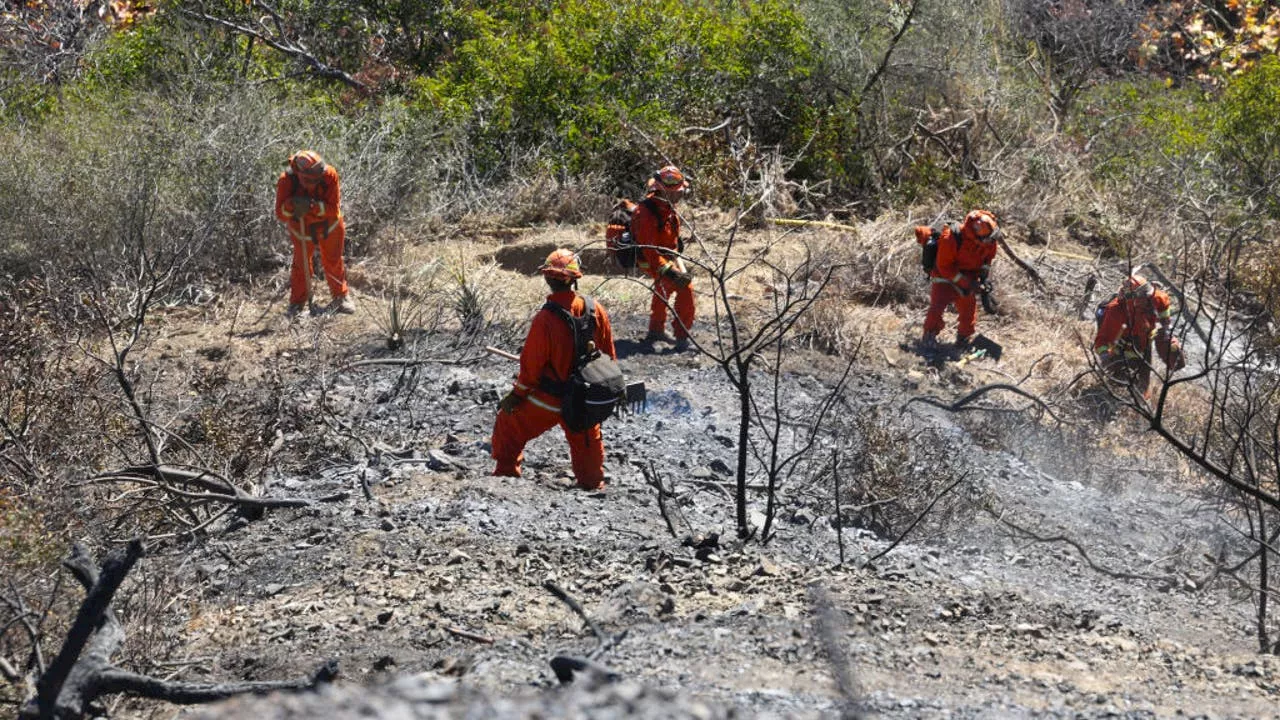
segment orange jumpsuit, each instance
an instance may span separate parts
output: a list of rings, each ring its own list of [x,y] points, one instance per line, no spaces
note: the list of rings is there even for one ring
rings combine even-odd
[[[978,275],[988,269],[998,250],[997,242],[981,242],[967,226],[962,226],[960,242],[956,241],[951,225],[946,225],[939,236],[935,267],[931,274],[930,304],[924,323],[924,332],[936,335],[945,328],[943,314],[949,304],[954,304],[958,313],[957,338],[969,338],[976,332]],[[919,242],[926,243],[933,230],[926,226],[918,226],[914,229]]]
[[[1115,297],[1105,306],[1094,343],[1094,351],[1104,357],[1104,369],[1118,380],[1130,382],[1145,398],[1149,395],[1152,349],[1152,341],[1161,327],[1167,328],[1173,313],[1172,299],[1162,290],[1155,290],[1152,296],[1131,298]],[[1180,349],[1176,359],[1168,349],[1162,347],[1162,356],[1167,364],[1181,363]]]
[[[639,203],[631,219],[632,235],[642,251],[636,265],[655,281],[648,330],[655,333],[664,332],[668,313],[668,299],[674,295],[675,320],[673,324],[673,334],[676,339],[687,338],[695,318],[695,304],[692,286],[680,287],[662,272],[665,267],[680,260],[673,254],[678,251],[679,243],[680,220],[673,207],[653,193],[649,193],[646,198],[653,198],[653,203]],[[649,209],[650,204],[657,209],[657,215]]]
[[[276,217],[288,227],[293,246],[290,304],[300,304],[308,300],[307,293],[308,275],[311,271],[310,261],[318,244],[327,283],[332,297],[339,300],[348,294],[343,256],[345,240],[345,224],[340,205],[340,187],[338,174],[332,165],[326,165],[323,179],[309,191],[290,171],[281,172],[277,182],[275,210]],[[299,218],[295,212],[295,197],[307,197],[313,201],[310,210]]]
[[[574,338],[568,324],[562,316],[543,308],[534,317],[521,354],[520,370],[512,392],[526,399],[510,413],[499,411],[495,422],[491,444],[496,466],[492,475],[520,477],[523,451],[527,443],[558,424],[562,427],[569,446],[573,471],[579,487],[595,490],[604,483],[604,448],[599,424],[580,432],[570,431],[560,418],[560,398],[541,389],[540,381],[545,378],[555,384],[567,380],[573,368]],[[609,317],[604,307],[596,300],[594,341],[598,350],[617,360]],[[548,301],[569,309],[573,315],[580,317],[585,309],[585,301],[572,290],[550,294]]]

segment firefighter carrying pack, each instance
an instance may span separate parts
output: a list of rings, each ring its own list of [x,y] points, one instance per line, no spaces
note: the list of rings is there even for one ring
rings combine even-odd
[[[636,208],[643,204],[649,204],[648,209],[657,217],[657,209],[651,204],[653,199],[647,198],[638,203],[622,197],[613,207],[606,228],[605,237],[607,250],[621,269],[631,269],[636,266],[640,250],[631,231],[631,222]]]
[[[595,347],[593,340],[595,328],[595,304],[592,298],[584,295],[585,306],[582,316],[576,317],[566,308],[551,302],[546,303],[543,307],[566,320],[574,337],[574,359],[569,378],[564,381],[552,381],[544,378],[539,384],[543,390],[561,398],[561,416],[567,428],[579,433],[612,417],[616,406],[626,391],[625,378],[615,360]]]
[[[929,240],[922,245],[922,253],[921,260],[923,271],[928,275],[935,269],[937,260],[938,243],[942,233],[942,226],[933,226]],[[962,239],[959,223],[950,224],[951,235],[955,240],[958,252]]]

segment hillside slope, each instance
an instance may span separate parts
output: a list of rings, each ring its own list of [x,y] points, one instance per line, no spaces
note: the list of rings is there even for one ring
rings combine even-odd
[[[343,680],[314,699],[242,699],[198,712],[198,717],[357,717],[381,696],[386,717],[672,717],[834,717],[848,701],[835,677],[845,662],[855,706],[886,717],[1141,717],[1187,715],[1258,717],[1273,713],[1280,664],[1252,652],[1250,611],[1222,583],[1198,585],[1199,556],[1234,534],[1222,518],[1192,502],[1174,472],[1098,446],[1074,446],[1051,424],[1001,412],[951,414],[911,399],[923,395],[951,399],[985,382],[1031,374],[1045,388],[1084,358],[1061,359],[1052,373],[1038,360],[1041,344],[1079,329],[1051,302],[1038,312],[1064,318],[1045,330],[1021,281],[1006,273],[1009,315],[983,321],[1009,348],[1003,361],[931,366],[899,345],[919,319],[911,304],[854,309],[866,334],[855,372],[830,422],[841,430],[824,444],[850,453],[843,504],[859,502],[848,487],[880,478],[883,488],[865,487],[884,503],[940,500],[919,526],[881,558],[912,519],[847,510],[844,534],[843,566],[824,451],[782,488],[777,537],[768,546],[734,541],[731,473],[738,406],[721,370],[701,355],[643,352],[643,295],[608,287],[624,370],[650,388],[649,412],[612,421],[605,431],[610,486],[604,494],[573,489],[564,440],[553,431],[530,445],[524,479],[490,478],[487,445],[497,399],[510,383],[512,364],[479,352],[460,336],[420,337],[420,366],[347,363],[387,358],[369,314],[282,321],[266,296],[247,297],[228,329],[227,319],[165,317],[148,362],[171,362],[189,377],[217,374],[240,393],[279,408],[273,467],[305,470],[268,472],[263,492],[328,501],[215,524],[206,542],[173,544],[143,562],[159,573],[173,573],[182,592],[150,622],[173,626],[166,651],[193,663],[186,678],[282,678],[306,673],[327,657],[342,661]],[[599,640],[543,583],[562,586],[609,635],[626,634],[598,658],[625,683],[545,695],[556,683],[547,660],[558,652],[585,656]],[[830,355],[797,350],[779,377],[790,418],[810,417],[841,369]],[[559,228],[519,239],[520,256],[591,235],[592,230]],[[675,493],[664,502],[676,532],[669,532],[643,468],[658,473]],[[1109,443],[1141,431],[1122,415],[1112,421]],[[1017,528],[1076,541],[1035,542]],[[881,463],[879,470],[855,470],[859,454]],[[388,690],[362,690],[398,678]]]

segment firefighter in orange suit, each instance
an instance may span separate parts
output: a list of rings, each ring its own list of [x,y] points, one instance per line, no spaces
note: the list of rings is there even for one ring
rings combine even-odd
[[[681,223],[675,207],[683,197],[689,186],[681,171],[673,166],[665,166],[656,172],[647,184],[646,198],[653,198],[656,202],[639,204],[632,217],[631,228],[634,239],[641,251],[636,265],[654,280],[648,331],[643,342],[650,344],[659,341],[673,343],[676,351],[683,352],[691,347],[689,335],[695,316],[695,304],[690,275],[683,261],[677,254],[681,250],[679,236]],[[674,309],[673,337],[665,332],[669,302]]]
[[[1116,296],[1099,309],[1098,328],[1094,343],[1094,349],[1105,372],[1114,380],[1128,383],[1147,400],[1150,395],[1150,382],[1153,339],[1157,351],[1170,374],[1185,366],[1185,360],[1180,343],[1171,330],[1173,303],[1167,292],[1156,288],[1145,276],[1133,274],[1126,278]]]
[[[293,245],[291,287],[288,314],[294,317],[311,299],[309,290],[312,258],[318,246],[325,276],[332,298],[331,310],[343,313],[355,313],[355,304],[349,293],[343,259],[345,236],[345,225],[340,203],[340,185],[338,172],[314,151],[306,150],[296,153],[289,158],[287,170],[281,173],[277,181],[275,215],[288,229]]]
[[[519,374],[512,389],[500,402],[491,443],[496,466],[492,474],[498,476],[520,477],[525,444],[558,424],[563,428],[569,447],[572,466],[578,486],[588,490],[603,490],[605,486],[603,462],[604,450],[600,425],[595,425],[582,432],[571,431],[560,419],[560,398],[544,390],[543,386],[560,385],[567,381],[572,370],[575,341],[568,323],[554,311],[544,308],[534,316],[521,353]],[[546,300],[567,309],[575,316],[581,317],[587,303],[576,292],[577,281],[582,275],[578,256],[568,249],[559,249],[550,254],[540,269],[551,291]],[[594,343],[597,349],[617,360],[609,317],[604,307],[595,301]]]
[[[960,225],[958,238],[952,226],[944,226],[937,238],[937,253],[935,265],[930,274],[930,305],[925,318],[921,345],[928,350],[937,347],[939,334],[945,327],[943,316],[948,305],[954,304],[958,314],[956,346],[967,347],[976,331],[977,303],[979,294],[990,291],[988,272],[998,250],[999,229],[994,215],[987,210],[972,210]],[[918,242],[925,245],[933,234],[932,227],[916,226],[915,231]]]

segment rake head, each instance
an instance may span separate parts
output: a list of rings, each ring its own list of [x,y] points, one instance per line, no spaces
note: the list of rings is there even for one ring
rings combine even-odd
[[[644,382],[634,382],[626,384],[620,407],[623,411],[632,414],[639,414],[647,412],[647,390]]]

